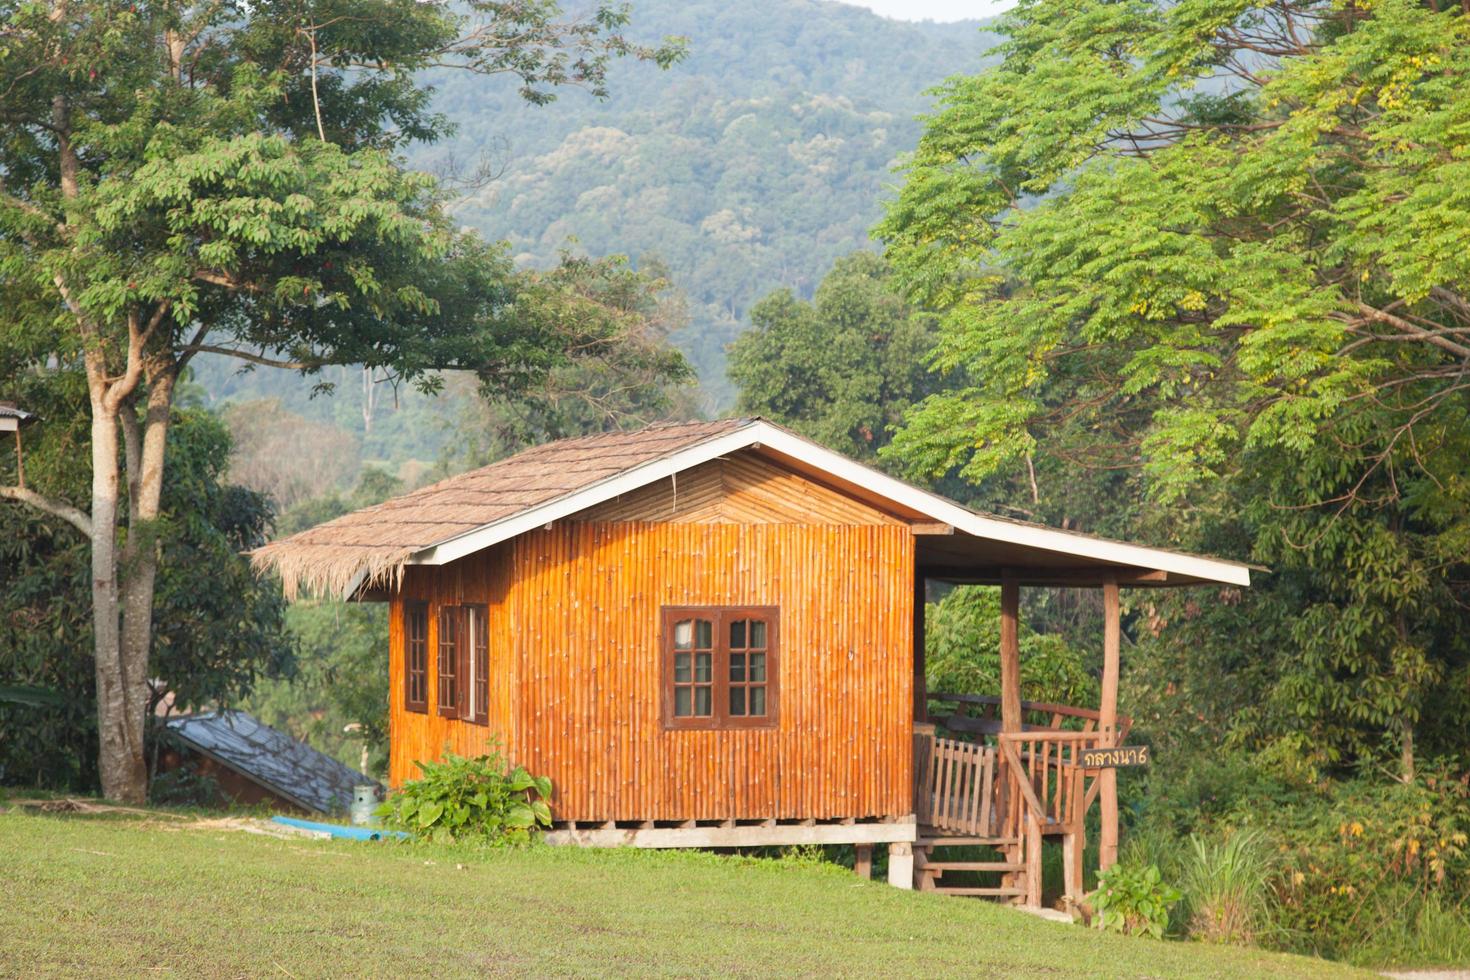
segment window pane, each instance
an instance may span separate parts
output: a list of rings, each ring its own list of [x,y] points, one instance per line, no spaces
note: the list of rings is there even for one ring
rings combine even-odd
[[[750,681],[755,682],[762,682],[766,680],[766,654],[762,653],[753,653],[749,655],[750,663]]]
[[[695,653],[695,672],[694,681],[702,683],[712,682],[712,653]]]
[[[766,688],[763,686],[754,686],[749,689],[750,710],[749,714],[755,716],[762,716],[766,714]]]
[[[730,696],[730,714],[733,716],[743,716],[746,714],[745,707],[745,689],[742,687],[732,687],[729,692]]]
[[[755,649],[765,649],[767,645],[766,640],[766,623],[762,621],[751,621],[750,630],[750,640],[749,647]]]
[[[692,646],[693,634],[693,621],[683,621],[675,624],[674,633],[675,645],[676,649],[690,649]]]
[[[745,671],[746,655],[742,653],[732,653],[730,656],[730,681],[735,682],[744,682],[745,678]]]
[[[675,679],[676,683],[688,683],[691,679],[691,654],[687,653],[675,653]]]
[[[731,623],[730,630],[730,647],[736,649],[744,649],[746,646],[746,621],[742,620],[738,620]]]
[[[708,716],[712,714],[712,689],[706,686],[693,688],[695,709],[694,714],[700,716]]]
[[[696,621],[697,631],[697,647],[701,649],[708,649],[713,647],[712,625],[711,621],[701,620]]]
[[[691,704],[691,689],[686,687],[679,687],[675,689],[675,715],[681,717],[686,717],[692,715]]]

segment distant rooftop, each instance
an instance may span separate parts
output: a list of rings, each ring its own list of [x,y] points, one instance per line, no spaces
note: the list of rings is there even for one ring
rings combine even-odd
[[[172,718],[165,726],[187,746],[308,810],[325,813],[347,809],[352,802],[354,785],[377,783],[374,779],[364,775],[302,742],[261,722],[243,711],[227,710]]]

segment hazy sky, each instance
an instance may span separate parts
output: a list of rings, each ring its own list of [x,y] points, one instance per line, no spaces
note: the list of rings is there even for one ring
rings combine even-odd
[[[921,20],[950,21],[981,18],[996,14],[1013,5],[1012,0],[841,0],[847,3],[868,8],[885,17],[907,20]]]

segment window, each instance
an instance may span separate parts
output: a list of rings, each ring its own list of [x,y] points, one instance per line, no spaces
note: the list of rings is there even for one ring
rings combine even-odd
[[[440,716],[484,724],[488,723],[489,678],[488,631],[488,609],[485,605],[445,606],[438,608],[436,711]],[[414,708],[413,693],[426,691],[427,679],[420,665],[416,689],[412,653],[409,655],[409,674],[410,708],[425,712],[427,706],[420,700]],[[424,630],[427,624],[427,607],[418,602],[409,614],[410,624],[414,614],[420,615]],[[419,645],[421,665],[427,659],[427,640],[426,635]],[[405,635],[415,636],[411,625]],[[410,638],[409,650],[415,649]]]
[[[777,711],[776,670],[778,619],[775,607],[664,607],[662,629],[664,690],[663,707],[666,728],[742,728],[775,726]]]
[[[405,708],[410,711],[427,712],[428,661],[428,604],[421,601],[407,601],[403,608],[404,678]]]
[[[474,723],[488,724],[489,659],[488,654],[488,611],[485,605],[464,606],[465,618],[465,668],[463,672],[467,679],[466,689],[468,701],[465,717]]]
[[[439,608],[438,625],[437,694],[437,713],[442,717],[457,718],[461,715],[460,659],[463,616],[459,607],[443,606]]]

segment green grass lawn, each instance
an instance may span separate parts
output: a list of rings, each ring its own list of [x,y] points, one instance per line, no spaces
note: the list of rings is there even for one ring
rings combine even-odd
[[[1239,949],[1118,937],[1042,920],[980,901],[913,893],[859,880],[838,868],[690,853],[535,848],[485,853],[452,848],[279,839],[197,826],[193,819],[123,815],[52,815],[14,809],[0,813],[0,975],[179,976],[619,975],[1021,976],[1292,977],[1364,975],[1323,961]]]

